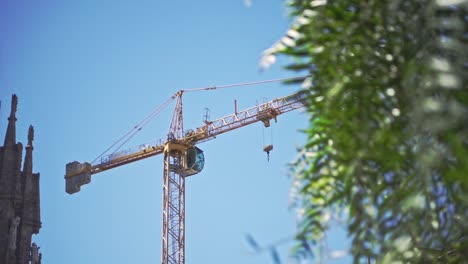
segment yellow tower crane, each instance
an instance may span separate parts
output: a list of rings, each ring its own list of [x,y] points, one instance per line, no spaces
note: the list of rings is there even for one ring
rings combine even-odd
[[[136,133],[153,117],[172,101],[176,99],[176,104],[167,138],[153,143],[122,151],[116,151],[106,156],[102,154],[91,163],[86,162],[82,163],[74,161],[67,164],[65,176],[66,192],[72,194],[80,191],[81,186],[90,183],[92,175],[130,163],[164,153],[163,190],[163,207],[162,216],[163,220],[162,237],[162,264],[185,264],[185,178],[198,173],[203,169],[204,163],[203,151],[196,147],[197,144],[213,139],[219,135],[244,126],[262,121],[265,127],[269,127],[271,119],[277,121],[277,116],[303,107],[305,98],[305,92],[299,92],[269,101],[241,111],[237,111],[237,105],[233,114],[211,121],[206,120],[204,125],[195,129],[183,130],[182,95],[186,92],[191,91],[208,90],[277,81],[300,81],[306,77],[289,79],[281,79],[215,87],[181,90],[176,93],[151,115],[144,120],[117,142],[114,145],[131,133],[130,137]],[[119,148],[129,140],[127,139]],[[269,152],[272,147],[268,147]]]

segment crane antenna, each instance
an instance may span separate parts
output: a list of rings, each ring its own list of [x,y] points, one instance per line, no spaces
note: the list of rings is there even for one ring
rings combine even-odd
[[[136,125],[130,130],[126,133],[103,152],[91,162],[93,164],[99,159],[103,156],[111,149],[120,142],[126,138],[126,140],[115,149],[111,154],[113,154],[116,152],[123,146],[137,133],[151,121],[155,117],[171,102],[175,99],[177,94],[174,94],[172,97],[167,100],[161,105],[154,110],[145,118]]]
[[[303,80],[308,77],[309,77],[309,75],[305,75],[305,76],[296,77],[292,78],[281,78],[265,80],[260,81],[250,82],[241,83],[225,85],[217,86],[206,87],[189,89],[183,90],[185,92],[203,91],[220,89],[238,87],[243,86],[247,86],[259,84],[276,82],[285,81],[296,81]]]

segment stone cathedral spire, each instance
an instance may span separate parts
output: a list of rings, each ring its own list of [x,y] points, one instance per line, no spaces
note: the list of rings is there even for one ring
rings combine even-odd
[[[21,172],[22,154],[23,147],[21,143],[16,143],[16,112],[18,99],[16,95],[12,95],[11,110],[8,120],[8,125],[4,143],[4,146],[0,146],[0,263],[11,264],[40,264],[41,260],[41,256],[38,246],[32,242],[32,235],[38,233],[41,226],[40,211],[39,173],[33,173],[33,150],[34,130],[32,126],[29,127],[28,136],[28,142],[22,171]]]
[[[13,96],[12,94],[11,110],[10,115],[8,119],[8,126],[4,142],[4,147],[7,148],[12,146],[16,144],[16,120],[17,122],[16,113],[17,109],[18,97],[14,94]]]
[[[26,149],[25,159],[23,165],[23,173],[26,174],[32,174],[32,159],[33,145],[34,133],[34,129],[32,125],[29,126],[28,135],[28,143],[25,149]]]
[[[18,99],[16,95],[13,95],[12,98],[10,115],[8,119],[8,125],[4,142],[4,146],[0,149],[4,150],[0,154],[0,194],[16,197],[18,199],[20,199],[20,191],[18,183],[18,179],[20,175],[20,169],[22,151],[22,147],[21,143],[16,143],[16,117],[17,105]]]

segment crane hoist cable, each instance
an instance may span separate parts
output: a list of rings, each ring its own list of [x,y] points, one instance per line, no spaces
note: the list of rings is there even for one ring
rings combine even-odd
[[[152,120],[170,103],[175,99],[180,96],[185,92],[206,91],[211,90],[215,90],[245,86],[284,81],[298,81],[303,80],[310,76],[306,75],[298,77],[290,78],[281,78],[250,82],[239,83],[226,85],[205,87],[189,89],[184,89],[177,92],[156,109],[144,119],[136,125],[115,142],[92,161],[91,163],[94,163],[102,157],[120,142],[123,141],[110,155],[114,154],[118,151],[132,138],[148,124]]]
[[[273,149],[273,126],[272,126],[265,128],[264,126],[262,130],[263,142],[263,150],[267,155],[267,161],[269,161],[270,157],[270,153]],[[268,145],[265,144],[265,130],[268,129],[270,130],[270,135]]]

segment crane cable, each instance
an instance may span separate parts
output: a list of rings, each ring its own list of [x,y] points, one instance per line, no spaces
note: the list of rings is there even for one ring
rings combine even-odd
[[[285,81],[290,81],[303,80],[308,77],[310,76],[308,75],[304,75],[306,76],[302,76],[291,78],[280,78],[267,80],[251,82],[247,82],[243,83],[233,84],[218,86],[205,87],[197,88],[182,90],[184,92],[205,91],[208,90],[213,90],[236,87],[254,85],[259,84],[276,82]]]
[[[103,156],[111,149],[120,142],[126,138],[128,138],[117,147],[110,155],[114,154],[115,153],[124,145],[137,133],[142,130],[143,126],[144,127],[154,118],[170,103],[176,98],[177,94],[177,93],[167,100],[161,105],[155,109],[145,118],[126,133],[109,147],[97,157],[92,161],[92,164],[102,157]]]
[[[269,161],[270,157],[270,153],[273,149],[273,143],[274,145],[273,138],[273,126],[271,125],[268,127],[263,127],[262,130],[262,134],[263,150],[267,155],[267,161]],[[269,129],[270,133],[269,141],[267,142],[270,144],[266,145],[265,142],[265,130],[268,129]]]
[[[149,115],[121,137],[91,162],[93,164],[121,141],[124,140],[110,155],[114,154],[132,138],[136,134],[161,112],[162,110],[178,96],[179,96],[184,92],[190,92],[201,91],[214,90],[244,86],[276,82],[285,81],[294,81],[303,80],[310,76],[306,75],[298,77],[290,78],[281,78],[265,80],[259,81],[225,85],[217,86],[205,87],[189,89],[181,90],[176,93],[161,105],[158,107]]]

